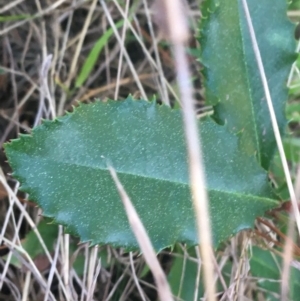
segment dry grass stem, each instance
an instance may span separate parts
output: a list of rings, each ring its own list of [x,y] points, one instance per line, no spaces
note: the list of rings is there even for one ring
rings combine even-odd
[[[9,3],[2,8],[0,10],[0,14],[1,14],[11,9],[24,1],[26,0],[16,0],[14,1],[13,1]]]
[[[143,291],[139,282],[139,280],[136,274],[133,258],[133,253],[131,252],[129,253],[130,259],[130,264],[133,276],[134,281],[137,288],[139,292],[140,296],[142,300],[142,301],[146,301],[145,295]]]
[[[114,98],[116,101],[118,99],[119,91],[120,85],[119,87],[120,82],[121,72],[123,60],[123,52],[125,43],[126,33],[128,25],[126,25],[130,22],[128,22],[129,4],[129,0],[126,0],[125,14],[124,18],[125,22],[123,27],[121,41],[122,41],[122,45],[121,50],[119,56],[118,68],[117,72],[116,87],[115,91]]]
[[[101,261],[102,260],[98,259],[97,264],[94,275],[91,286],[87,295],[88,295],[87,301],[92,301],[93,299],[93,295],[96,287],[97,279],[99,275],[101,268]]]
[[[115,183],[126,211],[127,216],[132,230],[135,236],[146,261],[148,265],[151,270],[157,286],[157,290],[161,301],[173,301],[173,297],[166,277],[161,267],[157,258],[151,242],[149,237],[136,211],[120,181],[119,180],[115,170],[111,167],[109,168],[110,173]]]
[[[183,3],[179,0],[173,1],[169,0],[165,0],[166,15],[168,20],[168,30],[173,44],[175,61],[177,69],[177,80],[179,87],[183,112],[184,125],[187,144],[191,185],[191,191],[192,193],[200,248],[204,270],[204,278],[207,300],[212,301],[216,300],[216,294],[214,281],[213,248],[212,249],[210,218],[208,198],[205,187],[205,174],[202,159],[200,136],[198,132],[197,123],[194,105],[193,89],[190,81],[191,77],[189,70],[188,62],[185,51],[185,45],[189,36],[186,17],[183,13]]]
[[[25,281],[22,293],[22,301],[27,301],[28,299],[29,290],[31,278],[31,271],[27,271],[26,274]]]
[[[7,34],[10,31],[25,24],[31,20],[35,19],[36,18],[42,17],[50,13],[54,10],[56,9],[63,4],[67,0],[58,0],[51,5],[47,7],[48,8],[34,15],[30,18],[28,18],[19,22],[15,23],[10,26],[9,26],[2,30],[0,30],[0,36]],[[80,2],[82,3],[86,1],[87,0],[82,0],[78,2]],[[80,3],[76,3],[78,4]]]
[[[300,215],[297,200],[294,189],[286,157],[284,150],[278,125],[274,109],[268,84],[263,64],[261,57],[260,52],[252,22],[248,7],[246,0],[243,0],[243,6],[251,38],[252,44],[256,59],[262,82],[265,94],[266,99],[268,106],[272,123],[274,133],[282,164],[289,192],[291,199],[293,210],[299,234],[300,234]]]
[[[51,265],[50,271],[49,274],[47,281],[47,287],[44,298],[44,301],[47,301],[49,297],[51,290],[51,286],[57,265],[58,261],[60,248],[60,244],[58,243],[57,243],[55,247],[53,261]],[[58,242],[62,235],[62,228],[60,225],[58,233]],[[65,299],[70,300],[67,295],[66,297],[68,297]]]
[[[295,234],[295,219],[293,214],[292,211],[289,215],[288,229],[287,234],[288,239],[286,239],[283,252],[283,262],[282,275],[281,280],[282,278],[281,289],[281,300],[289,300],[289,295],[290,287],[289,282],[290,278],[290,274],[291,264],[293,259],[293,255],[295,243],[294,244]],[[300,195],[300,166],[298,166],[295,184],[295,191],[297,199],[299,199]]]
[[[66,86],[69,87],[71,81],[75,74],[77,67],[78,63],[78,59],[83,45],[83,42],[86,36],[87,31],[92,19],[93,14],[95,10],[98,0],[93,0],[88,13],[87,17],[83,26],[76,49],[76,50],[73,57],[71,65],[68,79],[66,83]]]
[[[128,265],[124,270],[121,276],[120,276],[111,290],[109,294],[106,298],[105,301],[110,301],[117,289],[120,284],[124,278],[128,270]]]
[[[298,206],[297,197],[293,185],[288,164],[285,153],[274,109],[264,68],[260,52],[248,7],[247,0],[243,0],[243,6],[248,26],[257,63],[261,78],[265,93],[266,100],[268,105],[274,133],[276,140],[285,176],[292,204],[293,212],[294,217],[290,216],[288,230],[288,235],[289,239],[287,239],[285,245],[284,249],[282,281],[281,290],[281,300],[288,300],[289,288],[289,275],[290,265],[292,258],[293,250],[294,222],[294,218],[296,222],[298,230],[298,234],[300,235],[300,215]]]
[[[55,100],[52,97],[49,89],[48,82],[48,74],[51,64],[53,55],[47,55],[44,60],[41,69],[41,92],[39,110],[37,114],[37,116],[41,117],[42,116],[42,112],[44,105],[44,100],[45,96],[47,98],[49,102],[49,106],[51,114],[51,118],[54,119],[56,116]],[[39,122],[39,118],[35,119]]]
[[[66,289],[67,294],[69,294],[66,297],[67,300],[72,300],[71,296],[70,283],[70,264],[69,260],[70,256],[69,252],[70,240],[70,236],[69,234],[65,234],[60,236],[62,240],[62,246],[63,254],[62,258],[63,264],[62,271],[63,269],[63,278]],[[59,230],[62,232],[63,228],[62,226],[59,226]]]
[[[113,30],[119,44],[122,50],[127,63],[133,76],[135,80],[136,85],[137,85],[142,96],[146,101],[148,99],[145,91],[139,79],[139,77],[131,60],[127,51],[122,43],[122,41],[115,24],[110,13],[105,1],[103,0],[99,0],[100,4],[101,4],[109,22],[109,23]]]
[[[89,264],[88,274],[87,283],[88,292],[87,296],[87,300],[91,300],[91,299],[93,295],[93,288],[94,276],[96,267],[98,251],[99,246],[94,246],[91,251],[90,253]]]
[[[152,65],[155,70],[153,71],[155,72],[157,71],[161,78],[164,84],[168,89],[174,98],[178,101],[178,97],[173,87],[172,86],[165,77],[163,69],[160,63],[159,55],[157,53],[157,62],[153,59],[151,54],[145,45],[145,44],[135,28],[134,27],[129,21],[127,24],[129,28],[134,35],[134,36],[139,44],[143,50],[143,51],[146,56],[148,62]],[[121,7],[116,0],[114,0],[114,3],[118,9],[121,14],[124,19],[125,17],[125,13]],[[164,103],[168,104],[167,101],[168,97],[165,99],[163,99]],[[153,41],[153,43],[157,43],[157,38],[153,37],[156,42]],[[164,92],[161,92],[162,95],[164,95]],[[155,50],[155,45],[154,48]]]
[[[198,297],[199,287],[200,283],[201,269],[202,264],[201,260],[201,256],[199,250],[199,248],[195,248],[197,256],[198,261],[197,266],[198,267],[197,270],[197,275],[195,281],[195,288],[194,297],[194,301],[197,301]]]
[[[153,47],[155,55],[157,67],[157,69],[159,73],[159,77],[158,86],[162,96],[163,101],[166,105],[170,105],[170,101],[167,87],[166,78],[165,78],[161,60],[158,48],[158,39],[155,35],[153,27],[152,20],[150,14],[150,10],[149,8],[146,0],[143,0],[143,1],[145,12],[147,19],[147,23],[149,28],[152,44],[153,42]]]
[[[3,178],[1,174],[0,175],[0,181],[9,194],[11,202],[12,202],[17,205],[17,206],[26,219],[26,220],[34,232],[38,239],[51,265],[53,265],[53,260],[47,247],[41,235],[37,230],[36,226],[29,214],[11,189],[4,178]],[[32,266],[33,270],[38,272],[37,275],[41,275],[40,274],[32,260],[28,255],[24,249],[20,247],[15,245],[10,241],[4,237],[2,237],[2,240],[10,246],[12,245],[23,254],[25,254],[29,262]],[[59,273],[57,269],[55,269],[55,274],[60,284],[62,290],[65,295],[67,295],[66,289]]]
[[[25,257],[28,261],[33,270],[34,275],[37,279],[43,289],[46,290],[47,285],[44,278],[37,268],[30,256],[23,248],[19,246],[14,244],[9,240],[5,238],[3,238],[4,243],[10,248],[13,250],[15,249],[16,250]],[[52,300],[55,300],[55,298],[51,291],[49,294]],[[2,276],[1,277],[2,279]]]

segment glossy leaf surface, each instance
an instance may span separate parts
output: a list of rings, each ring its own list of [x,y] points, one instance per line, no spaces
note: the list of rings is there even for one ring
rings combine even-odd
[[[44,211],[45,216],[53,218],[59,223],[64,224],[71,233],[79,235],[82,241],[89,241],[93,244],[110,244],[127,248],[137,248],[137,243],[129,227],[122,203],[107,168],[108,162],[114,167],[139,214],[157,251],[178,241],[193,245],[197,243],[193,211],[191,203],[185,141],[182,126],[181,112],[153,103],[128,99],[125,101],[104,103],[100,102],[79,106],[75,111],[53,121],[47,121],[33,130],[32,135],[24,135],[5,146],[7,156],[14,171],[13,175],[21,182],[23,190],[30,194],[30,199],[38,203]],[[199,122],[202,139],[207,183],[213,229],[213,237],[215,245],[229,236],[241,230],[252,226],[255,218],[278,203],[270,189],[266,173],[257,164],[254,157],[250,158],[239,151],[237,137],[211,120],[207,119]]]

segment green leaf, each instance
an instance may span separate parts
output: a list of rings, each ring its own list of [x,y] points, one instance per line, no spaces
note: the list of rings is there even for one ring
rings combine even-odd
[[[287,1],[289,4],[289,9],[293,10],[297,10],[300,9],[300,1],[298,0],[293,0],[291,1]]]
[[[295,102],[288,104],[286,108],[286,115],[288,119],[289,122],[295,122],[300,123],[300,103],[298,102]]]
[[[282,258],[279,256],[274,254],[268,250],[264,250],[257,247],[253,247],[250,262],[251,272],[252,276],[259,278],[258,285],[262,288],[266,290],[265,295],[266,293],[267,300],[280,300],[276,297],[280,294],[280,290],[282,275],[281,271],[282,267]],[[300,289],[300,271],[294,267],[291,267],[290,272],[291,270],[290,281],[290,299],[295,301],[299,299]]]
[[[66,225],[69,232],[79,235],[83,242],[89,241],[93,244],[107,244],[129,248],[137,248],[136,240],[129,227],[123,206],[107,167],[108,162],[115,168],[147,230],[157,251],[178,241],[193,245],[197,243],[193,211],[191,203],[185,141],[180,111],[157,105],[156,102],[136,101],[129,98],[125,101],[104,103],[98,102],[87,105],[81,105],[72,113],[52,121],[46,121],[32,131],[32,135],[23,135],[4,147],[15,177],[22,183],[22,190],[30,194],[30,199],[38,203],[44,211],[44,215],[53,218],[59,223]],[[225,128],[216,124],[209,118],[198,123],[201,132],[213,230],[213,237],[215,245],[240,230],[252,227],[255,218],[278,204],[269,186],[267,175],[257,164],[254,157],[250,158],[238,150],[238,139]]]
[[[270,172],[277,186],[276,193],[283,200],[289,200],[290,198],[289,190],[288,189],[284,172],[282,165],[281,159],[278,151],[276,151],[272,163],[270,167]],[[283,145],[286,157],[289,163],[292,180],[296,179],[297,169],[298,165],[300,162],[300,138],[291,136],[286,136],[283,140]]]
[[[242,150],[249,155],[256,154],[260,163],[265,169],[269,167],[276,145],[263,88],[257,66],[247,25],[241,1],[228,1],[206,0],[203,6],[203,13],[200,42],[202,49],[201,60],[205,67],[203,71],[207,100],[210,104],[214,104],[215,117],[219,122],[226,123],[230,130],[240,134],[240,145]],[[292,63],[296,60],[294,34],[294,25],[288,21],[286,14],[287,6],[286,1],[263,0],[259,1],[247,0],[252,19],[268,82],[277,119],[281,132],[283,132],[286,123],[284,112],[285,101],[287,100],[287,89],[285,85]]]
[[[299,138],[291,137],[287,137],[283,140],[283,144],[286,156],[289,161],[295,164],[298,164],[300,161],[300,140]]]

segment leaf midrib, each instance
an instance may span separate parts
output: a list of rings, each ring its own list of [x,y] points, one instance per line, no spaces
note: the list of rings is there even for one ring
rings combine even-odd
[[[265,200],[275,205],[279,204],[277,203],[279,202],[270,198],[264,197],[259,196],[246,193],[237,192],[214,189],[208,187],[207,191],[212,192],[216,192],[226,194],[233,196],[236,196],[237,199],[250,198],[255,200],[256,199]],[[149,179],[166,182],[167,183],[179,184],[180,185],[189,186],[188,182],[177,181],[173,181],[163,178],[156,177],[146,176],[142,174],[135,174],[130,172],[126,172],[119,170],[115,167],[117,174],[121,175],[144,178],[145,179]],[[70,165],[74,165],[80,167],[89,168],[97,170],[105,171],[109,172],[109,170],[108,169],[99,167],[100,168],[95,168],[95,166],[75,163],[65,162],[66,161],[50,160],[53,162],[66,165],[66,164]],[[39,158],[45,161],[49,161],[49,159]]]

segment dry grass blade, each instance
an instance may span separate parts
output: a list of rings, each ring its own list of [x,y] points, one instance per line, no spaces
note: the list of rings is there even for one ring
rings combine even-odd
[[[131,268],[134,281],[139,292],[140,296],[142,300],[142,301],[146,301],[146,299],[143,291],[139,283],[139,280],[136,274],[135,269],[133,258],[133,254],[131,251],[129,255],[130,257],[130,264]]]
[[[202,265],[201,260],[199,250],[200,249],[196,248],[196,252],[198,260],[198,264],[197,273],[195,284],[194,301],[197,301],[199,289],[200,280],[201,272],[201,263]]]
[[[191,186],[198,230],[199,242],[201,237],[200,251],[204,268],[204,278],[207,300],[211,301],[216,300],[215,293],[214,276],[213,253],[211,237],[211,229],[209,216],[208,197],[205,188],[205,182],[204,169],[202,161],[202,156],[195,112],[194,104],[193,91],[191,83],[191,75],[189,71],[188,62],[185,51],[185,45],[188,40],[189,33],[188,32],[187,21],[183,12],[184,11],[182,1],[178,0],[177,1],[165,0],[161,6],[165,6],[168,23],[168,32],[171,38],[173,44],[175,61],[177,69],[177,79],[179,87],[183,112],[184,125],[188,151]]]
[[[35,224],[31,218],[29,214],[25,209],[15,194],[9,186],[4,178],[0,172],[0,181],[6,190],[14,204],[17,205],[21,212],[24,216],[37,237],[50,263],[54,266],[52,257],[43,239],[37,229]],[[7,244],[10,247],[14,248],[20,252],[20,253],[25,255],[37,277],[42,281],[43,281],[43,277],[40,276],[40,272],[37,270],[36,265],[35,265],[30,257],[24,249],[14,244],[10,241],[4,237],[2,235],[1,239],[2,237],[3,242]],[[65,287],[57,268],[55,268],[55,274],[58,280],[63,293],[66,297],[68,295]],[[47,286],[45,283],[44,287],[47,288]],[[51,291],[49,295],[52,295]],[[53,299],[55,299],[54,296]]]
[[[43,62],[41,69],[41,75],[40,73],[41,81],[41,97],[40,104],[44,104],[44,97],[48,98],[51,115],[52,119],[56,118],[55,102],[52,98],[50,92],[48,84],[48,73],[51,65],[52,59],[53,56],[51,54],[47,56]],[[42,110],[44,106],[40,105],[40,110]],[[42,112],[39,112],[38,115],[41,116]]]
[[[167,89],[167,85],[165,81],[164,72],[162,68],[162,64],[158,48],[158,40],[155,35],[154,32],[153,26],[150,14],[150,10],[149,8],[146,0],[143,0],[143,2],[145,10],[145,14],[147,18],[147,23],[149,28],[150,36],[152,39],[153,47],[156,59],[156,63],[158,68],[159,75],[159,79],[158,86],[162,85],[160,91],[161,89],[162,98],[165,104],[170,105],[170,101]]]
[[[47,281],[47,287],[44,298],[44,301],[47,301],[50,293],[51,293],[51,286],[53,279],[54,275],[58,260],[60,245],[59,247],[59,243],[57,243],[55,248],[53,261],[51,265],[51,267]],[[61,237],[62,235],[62,228],[60,225],[59,230],[58,237]],[[70,300],[68,297],[67,300]]]
[[[17,1],[13,1],[7,4],[2,8],[0,10],[0,14],[1,14],[11,9],[19,4],[25,0],[15,0]]]
[[[63,254],[63,278],[66,289],[67,294],[69,294],[66,297],[67,300],[71,300],[72,299],[71,296],[69,270],[70,272],[69,260],[70,256],[69,255],[70,237],[70,235],[68,234],[64,234],[62,238]],[[62,226],[60,226],[60,231],[62,230]]]
[[[39,284],[42,286],[43,290],[47,291],[46,290],[47,285],[44,278],[39,271],[29,255],[23,248],[17,245],[15,245],[9,240],[5,238],[3,238],[4,243],[5,243],[9,248],[14,249],[20,252],[20,254],[24,255],[26,259],[27,259],[31,266],[36,278],[37,279],[39,280]],[[55,298],[51,292],[50,293],[51,299],[49,300],[55,300]],[[5,281],[5,278],[4,279]]]
[[[22,301],[24,301],[28,300],[28,296],[30,284],[31,278],[31,271],[27,271],[26,274],[24,285],[24,287],[22,293]]]
[[[99,273],[100,272],[96,273],[96,277],[95,275],[95,271],[97,262],[98,246],[94,246],[90,254],[89,267],[87,283],[88,292],[87,297],[87,301],[88,301],[92,300],[94,289],[95,288],[94,283]]]
[[[70,69],[69,75],[66,86],[69,87],[72,79],[75,74],[78,63],[79,56],[83,45],[84,40],[86,37],[87,31],[92,19],[92,16],[95,10],[97,2],[97,0],[93,0],[89,10],[88,15],[83,26],[82,32],[81,32],[80,36],[76,49],[75,53],[73,57]]]
[[[116,185],[126,211],[129,223],[136,238],[147,263],[153,274],[156,283],[159,296],[161,301],[173,301],[173,299],[171,291],[165,275],[161,267],[157,258],[151,242],[147,233],[142,223],[125,190],[119,180],[117,175],[115,171],[111,166],[109,169],[110,173]]]
[[[293,259],[294,246],[295,232],[295,220],[293,215],[292,212],[289,215],[288,229],[287,234],[288,238],[285,243],[283,255],[283,267],[282,272],[281,295],[281,300],[288,300],[289,290],[289,285],[290,271],[291,263]],[[300,194],[300,167],[298,166],[297,174],[295,184],[295,191],[297,199],[299,198]]]
[[[122,39],[121,37],[123,47],[121,47],[119,58],[118,68],[117,72],[116,87],[114,97],[114,99],[118,99],[119,91],[119,86],[121,75],[121,71],[123,60],[123,52],[125,40],[126,35],[128,18],[129,8],[129,0],[126,1],[125,15],[125,19],[124,17],[125,22],[122,32]]]
[[[38,13],[30,18],[28,18],[19,22],[15,23],[10,26],[7,27],[2,30],[0,30],[0,36],[7,34],[10,31],[29,22],[29,20],[44,16],[48,14],[53,11],[67,1],[65,0],[59,0],[53,3],[46,9]],[[82,0],[82,2],[85,1],[87,0]]]
[[[127,24],[128,27],[143,50],[147,59],[149,62],[153,67],[156,73],[156,71],[157,71],[161,79],[163,87],[164,85],[165,87],[165,92],[160,93],[164,96],[167,92],[167,88],[169,90],[173,97],[177,100],[178,100],[177,94],[173,87],[172,86],[165,77],[163,69],[159,58],[159,55],[156,51],[156,54],[157,60],[154,60],[151,55],[151,54],[142,40],[134,26],[129,22]],[[118,3],[118,1],[114,0],[114,3],[118,9],[124,19],[126,18],[126,15],[122,8]],[[153,38],[152,38],[148,36],[149,40],[155,44],[157,43],[157,38],[156,38],[153,33]],[[165,97],[167,98],[162,99],[168,106],[169,104],[169,95]],[[151,26],[149,21],[148,24],[151,33]],[[157,13],[154,9],[153,13],[155,14]],[[144,30],[144,35],[146,35],[146,33]],[[154,50],[155,50],[155,46],[154,46]]]
[[[148,99],[146,95],[146,93],[140,81],[138,74],[126,49],[125,49],[120,36],[114,22],[110,12],[107,6],[105,1],[101,0],[99,0],[100,3],[106,15],[110,25],[112,28],[119,44],[122,50],[124,56],[127,62],[130,69],[141,94],[144,99]]]

